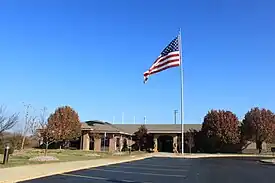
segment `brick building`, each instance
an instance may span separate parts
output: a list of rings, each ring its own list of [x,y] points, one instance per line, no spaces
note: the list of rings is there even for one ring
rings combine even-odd
[[[124,143],[125,143],[129,146],[133,145],[132,136],[139,128],[143,124],[111,124],[106,122],[96,121],[88,121],[82,124],[82,133],[80,143],[80,149],[85,150],[104,151],[108,151],[112,152],[117,151],[121,151]],[[181,124],[146,124],[147,132],[153,136],[154,142],[154,152],[181,152]],[[191,129],[199,131],[202,125],[200,124],[184,124],[184,133]],[[256,152],[256,143],[249,143],[243,151],[243,152],[247,152],[252,153]],[[263,151],[270,151],[270,144],[263,143]]]
[[[139,128],[143,124],[112,124],[104,122],[90,121],[82,123],[82,134],[80,142],[80,149],[87,150],[103,151],[103,150],[112,152],[115,151],[121,151],[122,149],[123,143],[127,143],[127,145],[133,145],[132,136]],[[172,152],[176,150],[181,151],[181,124],[146,124],[147,132],[153,136],[155,145],[153,151],[159,151]],[[202,126],[199,124],[184,124],[184,131],[188,131],[189,129],[200,130]]]

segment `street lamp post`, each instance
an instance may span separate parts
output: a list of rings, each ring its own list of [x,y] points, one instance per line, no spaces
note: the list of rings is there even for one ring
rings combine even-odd
[[[9,145],[6,145],[5,148],[4,152],[3,163],[4,165],[8,163],[9,155],[9,149],[10,149]]]

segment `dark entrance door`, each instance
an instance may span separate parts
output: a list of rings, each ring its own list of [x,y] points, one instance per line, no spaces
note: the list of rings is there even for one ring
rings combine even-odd
[[[90,143],[89,150],[94,150],[94,138],[92,137],[90,137]]]
[[[167,135],[162,135],[164,136],[159,136],[158,141],[158,151],[161,152],[173,152],[173,139],[172,137]]]

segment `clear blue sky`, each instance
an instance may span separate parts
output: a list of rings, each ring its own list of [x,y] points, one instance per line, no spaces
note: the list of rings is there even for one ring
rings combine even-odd
[[[79,112],[81,120],[97,119],[111,121],[115,115],[116,123],[121,122],[121,113],[125,112],[125,123],[133,123],[133,115],[137,122],[143,122],[143,116],[147,116],[148,123],[173,123],[173,109],[179,109],[180,103],[180,77],[178,68],[170,69],[151,77],[146,85],[143,84],[143,72],[147,70],[165,46],[177,35],[179,28],[183,29],[183,49],[185,77],[184,90],[185,123],[201,123],[204,115],[211,109],[230,109],[240,117],[253,106],[265,107],[275,111],[275,11],[275,1],[237,0],[209,0],[185,1],[181,0],[159,1],[138,0],[124,1],[107,0],[103,1],[95,1],[49,0],[45,1],[29,0],[25,1],[3,0],[0,3],[0,76],[1,80],[0,103],[6,105],[9,111],[22,111],[22,102],[30,103],[37,108],[45,106],[52,112],[55,108],[61,105],[70,105]]]

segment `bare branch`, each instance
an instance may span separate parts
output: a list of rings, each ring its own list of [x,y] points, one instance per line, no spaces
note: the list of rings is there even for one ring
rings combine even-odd
[[[37,132],[38,137],[41,138],[42,142],[45,146],[45,155],[47,155],[47,150],[49,145],[55,142],[56,142],[54,138],[53,139],[55,131],[54,130],[49,124],[48,126],[47,115],[47,108],[45,107],[42,109],[41,110],[40,117],[38,121],[38,125]]]
[[[39,127],[40,128],[45,128],[47,125],[47,116],[46,118],[47,108],[45,107],[41,109],[40,117],[38,121],[39,121],[39,125],[38,123]]]
[[[7,115],[5,115],[5,108],[2,106],[0,106],[0,134],[7,130],[8,130],[14,127],[15,125],[18,121],[18,115],[19,114],[15,113],[9,116]]]
[[[31,134],[32,136],[35,133],[38,126],[38,123],[37,116],[33,115],[35,114],[35,109],[29,104],[27,104],[23,103],[25,108],[25,115],[24,126],[22,134],[23,139],[22,140],[21,150],[25,149],[24,148],[25,140],[27,135]],[[32,114],[30,113],[30,109],[32,109]]]

